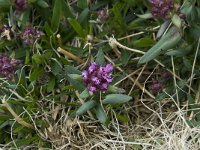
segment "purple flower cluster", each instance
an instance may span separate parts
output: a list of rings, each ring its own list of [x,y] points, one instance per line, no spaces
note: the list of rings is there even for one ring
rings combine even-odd
[[[34,28],[28,26],[28,27],[25,28],[21,34],[21,38],[25,44],[30,45],[34,44],[37,39],[39,39],[43,34],[44,36],[44,33],[40,31],[39,31]]]
[[[173,8],[173,4],[172,0],[149,0],[150,4],[151,2],[152,8],[151,13],[154,18],[162,18],[167,19],[169,17],[169,13],[171,12]]]
[[[27,0],[15,0],[15,6],[17,11],[23,11],[27,6]]]
[[[14,76],[14,74],[18,65],[21,64],[21,61],[17,59],[14,59],[5,54],[0,54],[0,75],[8,79],[12,79]]]
[[[108,64],[104,67],[99,65],[95,63],[91,63],[91,65],[85,70],[82,73],[83,80],[86,85],[88,90],[92,92],[96,92],[98,90],[102,91],[106,91],[108,88],[109,83],[113,82],[112,81],[112,77],[111,77],[113,69],[113,66],[110,64]]]

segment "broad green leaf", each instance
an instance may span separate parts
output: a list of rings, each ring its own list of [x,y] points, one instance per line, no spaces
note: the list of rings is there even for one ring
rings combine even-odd
[[[68,74],[68,75],[71,79],[78,80],[82,80],[82,75],[76,74]]]
[[[45,8],[49,7],[48,3],[46,1],[42,0],[38,0],[37,3],[37,4],[43,8]]]
[[[143,64],[148,62],[156,57],[160,54],[162,50],[164,51],[172,48],[177,45],[180,41],[182,36],[179,29],[177,27],[173,26],[157,43],[142,56],[139,61],[138,64]]]
[[[85,8],[81,13],[78,18],[79,19],[77,19],[79,23],[87,22],[88,24],[88,20],[89,18],[88,17],[89,13],[89,9],[87,8]]]
[[[6,7],[11,5],[12,4],[11,0],[0,0],[0,7]]]
[[[42,56],[38,54],[34,54],[32,57],[33,61],[35,61],[36,64],[43,64],[44,62],[44,60]]]
[[[100,49],[97,54],[95,62],[100,65],[105,65],[104,53],[103,53],[102,49]]]
[[[90,95],[88,89],[87,88],[80,94],[80,98],[85,99],[89,97]]]
[[[59,0],[55,1],[55,2],[53,10],[53,14],[51,22],[52,31],[55,32],[57,32],[55,31],[59,28],[60,20],[62,13],[62,1],[60,0]]]
[[[76,112],[76,115],[81,115],[86,112],[92,108],[96,105],[96,101],[92,100],[88,101],[81,106],[80,107]]]
[[[178,49],[174,49],[173,51],[173,49],[166,52],[166,55],[172,56],[181,57],[185,56],[190,52],[189,49],[184,48],[180,48]]]
[[[78,6],[79,7],[83,9],[87,7],[87,0],[78,0],[77,4]]]
[[[125,93],[125,90],[121,88],[119,88],[115,86],[109,85],[108,91],[114,93]]]
[[[191,127],[197,127],[198,126],[199,128],[200,124],[200,121],[196,121],[186,120],[187,124]]]
[[[104,104],[112,104],[123,103],[127,102],[133,98],[129,96],[124,94],[109,94],[109,96],[108,94],[102,102]]]
[[[151,13],[145,13],[147,14],[143,14],[141,15],[137,14],[138,17],[144,19],[148,19],[153,17]]]
[[[44,68],[43,67],[39,67],[35,69],[34,68],[30,76],[30,80],[33,81],[37,79],[38,77],[44,73]]]
[[[56,80],[55,76],[52,75],[50,78],[50,79],[47,86],[47,92],[50,92],[54,89],[55,85],[55,80]]]
[[[172,21],[175,26],[179,28],[181,28],[181,18],[176,14],[174,14],[173,18],[172,16]]]
[[[95,107],[96,118],[97,117],[99,121],[103,124],[105,124],[107,120],[107,116],[103,108],[100,104],[96,104],[98,105]]]
[[[128,117],[124,115],[116,114],[116,117],[120,120],[126,123],[130,120],[129,119]]]
[[[133,42],[134,46],[139,47],[147,47],[154,46],[152,45],[156,43],[155,42],[152,38],[148,37],[144,37],[146,38],[142,38],[138,40],[136,40]]]
[[[58,60],[56,59],[51,59],[51,63],[50,64],[52,72],[54,75],[58,75],[62,70],[62,66]]]
[[[68,74],[77,74],[81,75],[82,73],[82,72],[78,70],[78,69],[74,67],[69,65],[65,65],[64,69],[67,75]]]
[[[85,34],[83,29],[77,20],[70,18],[68,18],[68,20],[70,24],[76,32],[80,37],[85,38]]]

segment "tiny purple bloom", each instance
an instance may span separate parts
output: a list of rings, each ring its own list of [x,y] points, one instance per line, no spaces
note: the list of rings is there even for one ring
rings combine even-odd
[[[27,0],[15,0],[15,6],[17,11],[23,11],[27,6]]]
[[[92,92],[96,92],[96,90],[97,90],[95,86],[88,86],[88,90]]]
[[[85,70],[82,72],[83,80],[87,80],[88,78],[88,72]]]
[[[85,70],[82,73],[83,80],[89,91],[94,92],[98,90],[103,91],[107,90],[108,88],[109,83],[113,82],[112,81],[112,76],[111,78],[113,68],[111,64],[108,64],[104,67],[99,65],[95,63],[91,63],[91,65]]]
[[[40,31],[39,31],[34,28],[27,26],[23,31],[21,34],[21,38],[26,45],[30,45],[34,44],[37,39],[41,38],[42,35],[44,35],[44,33]]]
[[[110,64],[107,64],[105,68],[105,71],[108,73],[112,72],[113,68],[114,67]]]
[[[96,63],[92,63],[88,69],[89,71],[89,73],[91,73],[97,69],[98,65]]]
[[[150,4],[151,2],[152,8],[151,13],[154,18],[161,18],[165,19],[169,18],[169,14],[172,10],[173,8],[173,4],[172,0],[149,0]]]
[[[4,54],[0,54],[0,76],[2,76],[8,79],[12,79],[14,76],[14,74],[17,68],[17,66],[21,64],[21,61],[17,59],[10,58],[9,56]]]

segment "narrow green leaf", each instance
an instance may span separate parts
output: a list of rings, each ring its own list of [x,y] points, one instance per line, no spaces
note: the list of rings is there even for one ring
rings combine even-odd
[[[103,108],[100,104],[96,104],[98,105],[95,107],[96,116],[101,123],[104,124],[105,124],[107,120],[107,116]]]
[[[129,96],[124,94],[110,94],[106,96],[106,98],[101,102],[104,104],[112,104],[123,103],[127,102],[133,98]]]
[[[96,105],[96,101],[92,100],[91,100],[89,101],[88,101],[81,106],[76,112],[77,115],[81,115],[86,112],[92,108]]]
[[[173,24],[179,28],[181,28],[181,21],[180,17],[176,14],[174,14],[174,17],[173,15],[172,20]]]
[[[179,29],[177,27],[173,26],[157,43],[142,56],[139,61],[138,64],[143,64],[148,62],[158,56],[161,52],[162,49],[164,51],[170,49],[177,45],[180,41],[182,36]]]
[[[76,32],[80,37],[85,38],[85,34],[83,29],[77,20],[70,18],[68,18],[68,20],[70,24]]]
[[[56,31],[58,28],[60,23],[60,19],[62,14],[62,1],[60,0],[56,1],[55,1],[54,7],[53,10],[53,14],[51,22],[52,31],[55,32],[56,32]]]

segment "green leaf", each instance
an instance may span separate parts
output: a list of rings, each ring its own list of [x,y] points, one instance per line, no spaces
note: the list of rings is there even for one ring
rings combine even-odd
[[[87,0],[78,0],[77,4],[78,6],[79,7],[83,9],[87,7]]]
[[[101,102],[104,104],[112,104],[123,103],[127,102],[133,98],[129,96],[124,94],[110,94],[106,96],[106,98]]]
[[[64,1],[66,0],[62,0],[62,4],[63,14],[66,18],[70,18],[68,17],[73,18],[74,18],[74,15],[72,14],[72,10],[70,10],[70,6],[67,4],[69,3]]]
[[[181,28],[181,19],[177,14],[174,14],[173,18],[172,16],[172,20],[173,24],[179,28]]]
[[[12,4],[11,0],[0,0],[0,7],[6,7],[11,5]]]
[[[53,10],[53,14],[51,22],[51,27],[53,32],[57,32],[55,31],[59,28],[60,20],[62,13],[62,1],[60,0],[59,0],[55,1],[55,2]]]
[[[35,69],[32,71],[32,72],[30,76],[30,80],[33,81],[35,80],[44,73],[44,68],[43,67],[39,67]]]
[[[51,63],[50,64],[52,72],[54,75],[58,75],[62,70],[62,66],[58,60],[56,59],[51,59]]]
[[[80,94],[80,98],[85,99],[89,97],[90,95],[88,89],[87,88]]]
[[[156,37],[157,39],[161,37],[166,30],[170,24],[170,22],[172,21],[168,20],[164,22],[161,26],[157,33]]]
[[[48,8],[49,7],[48,3],[43,0],[38,0],[37,3],[37,4],[43,8]]]
[[[142,38],[138,40],[136,40],[133,42],[134,46],[139,47],[148,47],[153,45],[154,43],[155,45],[155,41],[151,38],[149,37],[144,37],[146,38]]]
[[[78,70],[78,69],[74,67],[69,65],[65,65],[64,69],[67,75],[68,74],[77,74],[81,75],[82,73],[82,72]]]
[[[143,14],[141,15],[137,14],[138,17],[144,19],[148,19],[153,17],[151,13],[145,13],[147,14]]]
[[[76,115],[81,115],[86,112],[92,108],[96,105],[96,101],[92,100],[91,100],[89,101],[88,101],[81,106],[76,112]]]
[[[109,92],[118,93],[125,93],[125,90],[121,88],[119,88],[115,86],[109,85],[108,90]]]
[[[139,61],[138,64],[143,64],[148,62],[158,56],[161,52],[162,49],[164,51],[170,49],[177,45],[180,41],[182,36],[179,29],[177,27],[173,26],[157,43],[142,56]]]
[[[82,78],[82,75],[76,74],[68,74],[68,76],[72,79],[76,80],[80,80],[81,82]]]
[[[33,61],[35,61],[36,64],[43,64],[44,62],[44,60],[42,56],[38,54],[34,54],[32,57]]]
[[[50,92],[54,89],[55,85],[55,79],[56,81],[55,76],[51,76],[49,82],[47,86],[47,92]]]
[[[104,65],[105,65],[104,53],[103,53],[102,49],[100,49],[97,54],[95,62],[98,64],[103,66]]]
[[[191,127],[199,127],[200,125],[200,121],[194,121],[186,120],[187,124]]]
[[[120,120],[126,123],[130,120],[129,119],[127,116],[118,114],[115,116]]]
[[[24,145],[28,145],[26,146],[30,145],[30,143],[34,141],[35,142],[36,142],[40,139],[36,134],[34,137],[24,138],[20,140],[18,140],[14,143],[19,147],[20,147]]]
[[[77,20],[70,18],[68,18],[68,20],[70,24],[78,35],[83,38],[85,38],[85,34],[83,29]]]
[[[95,107],[96,118],[97,117],[99,121],[103,124],[105,124],[107,120],[107,116],[103,108],[100,104],[96,104],[98,105]]]

